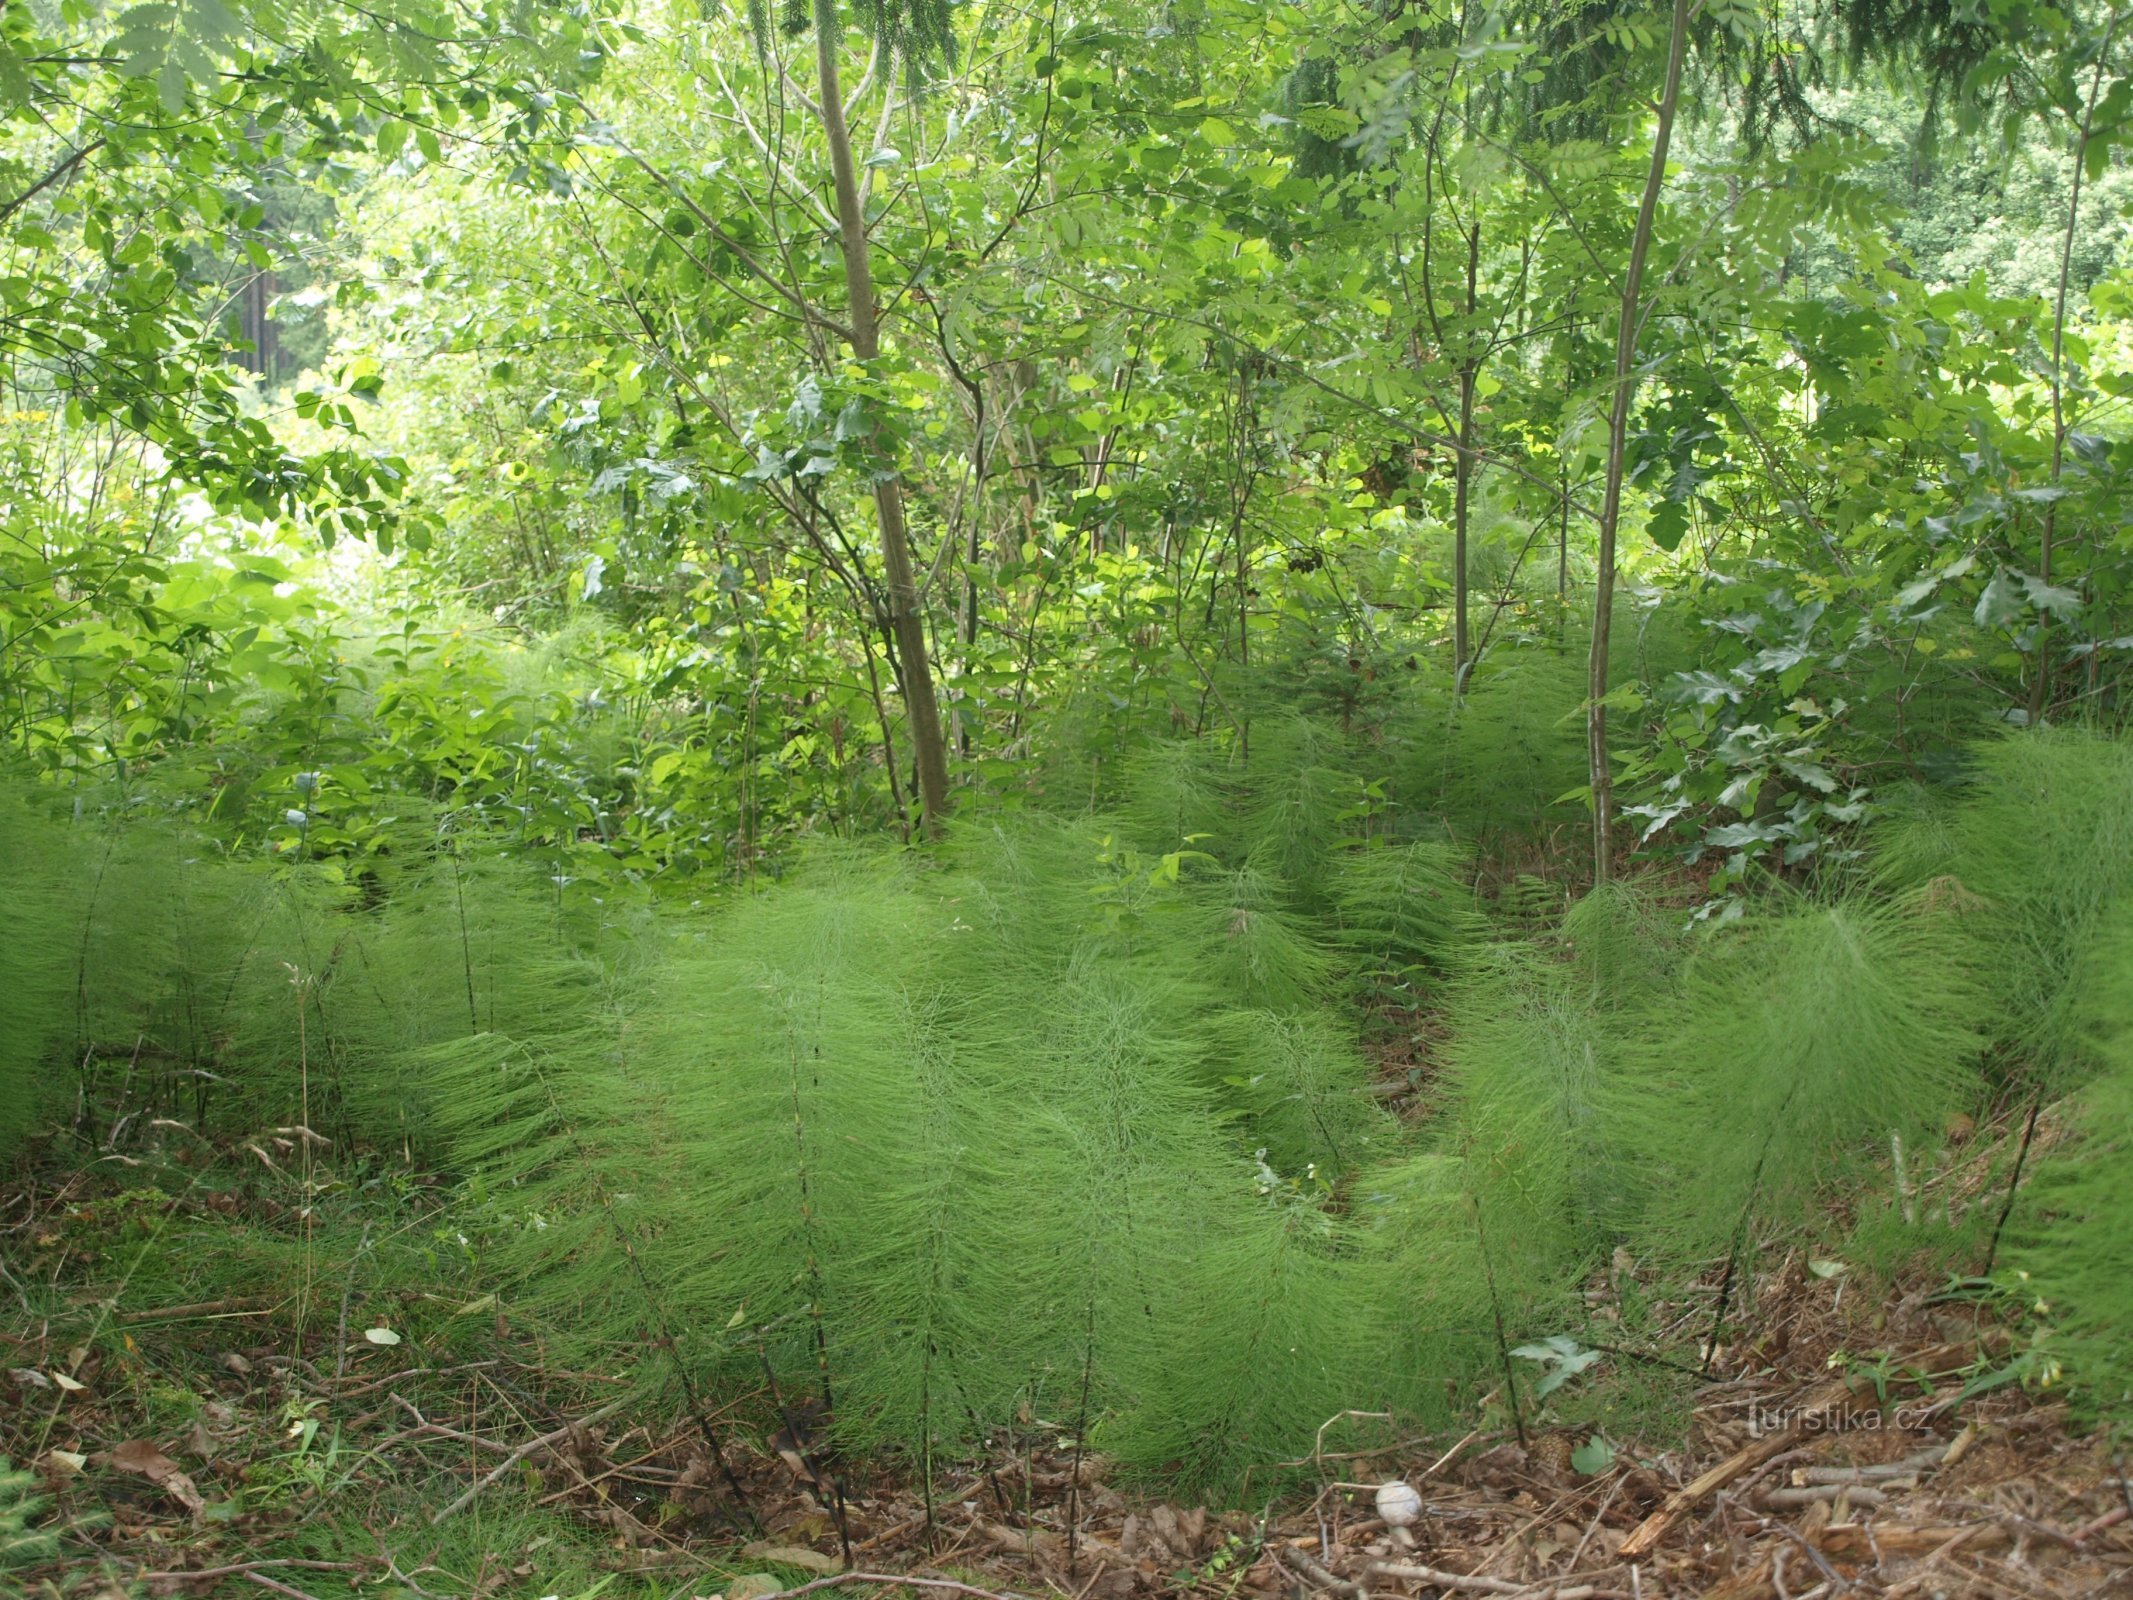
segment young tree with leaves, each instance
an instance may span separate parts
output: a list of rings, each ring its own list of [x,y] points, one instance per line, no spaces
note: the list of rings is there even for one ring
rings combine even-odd
[[[893,472],[884,472],[874,490],[888,605],[887,624],[896,644],[925,831],[937,836],[953,806],[947,767],[947,745],[936,692],[922,596],[911,549],[902,482]],[[880,357],[880,311],[875,299],[871,247],[846,113],[839,60],[844,30],[838,0],[812,0],[818,98],[814,111],[820,119],[832,167],[840,247],[845,269],[850,346],[861,363]],[[894,95],[896,71],[916,88],[934,65],[954,59],[951,7],[943,0],[859,0],[884,74],[883,95]]]

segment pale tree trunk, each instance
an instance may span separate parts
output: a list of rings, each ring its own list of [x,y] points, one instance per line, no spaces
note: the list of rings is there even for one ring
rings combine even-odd
[[[1692,0],[1674,0],[1664,84],[1658,105],[1654,142],[1637,218],[1620,306],[1603,500],[1599,522],[1595,602],[1589,671],[1588,748],[1593,805],[1595,885],[1608,881],[1613,873],[1612,825],[1613,801],[1605,699],[1610,689],[1610,651],[1617,534],[1621,505],[1629,414],[1633,398],[1635,360],[1641,316],[1641,291],[1678,103]]]
[[[2054,308],[2050,361],[2050,389],[2053,435],[2048,487],[2057,490],[2062,478],[2068,431],[2064,402],[2064,349],[2072,255],[2076,243],[2084,176],[2099,99],[2107,72],[2109,52],[2121,21],[2121,14],[2113,11],[2103,36],[2075,142],[2067,218],[2062,238]],[[2051,614],[2040,607],[2035,664],[2028,713],[2029,726],[2042,724],[2050,707],[2051,663]],[[2048,587],[2052,583],[2055,550],[2056,500],[2046,501],[2040,537],[2040,582]]]
[[[874,489],[892,636],[901,668],[909,731],[916,766],[924,831],[937,836],[952,806],[945,743],[923,613],[914,572],[900,479],[890,476]],[[836,0],[814,0],[819,110],[831,156],[841,248],[847,275],[852,349],[861,360],[870,361],[879,355],[879,322],[872,279],[869,242],[843,104],[839,56],[843,30]]]
[[[1470,669],[1470,630],[1469,531],[1472,481],[1474,469],[1473,435],[1479,355],[1471,347],[1463,353],[1459,374],[1459,403],[1454,501],[1454,693],[1463,697]],[[1477,215],[1468,229],[1465,286],[1466,340],[1474,339],[1481,226]]]

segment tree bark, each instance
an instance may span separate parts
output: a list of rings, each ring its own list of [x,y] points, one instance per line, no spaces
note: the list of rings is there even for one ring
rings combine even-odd
[[[1470,347],[1463,353],[1459,374],[1459,404],[1454,504],[1454,691],[1463,696],[1471,663],[1470,623],[1469,536],[1471,489],[1474,470],[1473,425],[1479,355]],[[1477,216],[1468,229],[1464,307],[1467,321],[1462,338],[1472,340],[1475,336],[1473,322],[1477,304],[1477,285],[1481,226]]]
[[[1624,477],[1628,420],[1635,386],[1634,369],[1640,322],[1642,281],[1649,252],[1679,98],[1692,0],[1674,0],[1664,84],[1657,111],[1653,148],[1637,217],[1620,305],[1603,500],[1599,523],[1593,625],[1589,668],[1588,741],[1594,829],[1593,850],[1595,885],[1607,882],[1614,872],[1612,838],[1613,802],[1605,699],[1610,689],[1611,612],[1614,593],[1616,545]]]
[[[2064,405],[2064,343],[2072,257],[2075,246],[2088,150],[2093,137],[2096,110],[2105,77],[2109,52],[2122,16],[2114,10],[2105,29],[2075,143],[2067,218],[2062,238],[2053,315],[2050,380],[2053,435],[2048,487],[2058,489],[2062,478],[2068,429]],[[2041,725],[2049,711],[2052,668],[2050,655],[2051,614],[2040,607],[2036,644],[2036,657],[2028,713],[2029,726]],[[2041,584],[2052,584],[2056,534],[2056,498],[2045,504],[2039,544]]]
[[[931,656],[910,547],[901,481],[891,476],[874,489],[888,603],[887,627],[896,647],[919,786],[922,827],[928,836],[937,836],[954,803],[948,780],[946,743],[935,689]],[[879,355],[879,320],[873,287],[869,242],[843,104],[839,62],[842,28],[837,0],[814,0],[819,110],[830,152],[841,247],[847,278],[852,349],[863,362]]]

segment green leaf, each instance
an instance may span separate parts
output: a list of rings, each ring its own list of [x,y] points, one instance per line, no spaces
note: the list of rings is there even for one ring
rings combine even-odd
[[[1980,627],[1995,628],[2004,626],[2022,613],[2024,598],[2024,589],[2018,577],[2002,567],[1993,577],[1982,592],[1973,612],[1973,618]]]
[[[1661,502],[1654,510],[1647,524],[1647,533],[1662,550],[1672,553],[1679,547],[1689,528],[1688,507],[1684,501],[1670,499]]]
[[[0,42],[0,110],[11,109],[28,103],[33,89],[32,81],[15,52],[6,42]]]
[[[2065,587],[2045,583],[2043,579],[2024,573],[2020,580],[2029,603],[2041,610],[2049,610],[2064,615],[2082,608],[2082,600],[2078,591]]]

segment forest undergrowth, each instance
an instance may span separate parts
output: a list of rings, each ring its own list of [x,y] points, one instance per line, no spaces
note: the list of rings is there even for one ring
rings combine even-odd
[[[2114,0],[1128,3],[60,0],[0,12],[0,1597],[549,1600],[903,1588],[960,1598],[1827,1600],[2112,1594],[2133,1567],[2133,741],[2133,234],[2133,15]]]
[[[1965,1393],[2062,1394],[2102,1441],[2129,1415],[2125,1163],[2133,1045],[2133,749],[2071,731],[2014,736],[1977,748],[1965,783],[1894,809],[1849,878],[1699,924],[1692,885],[1636,879],[1551,911],[1422,812],[1353,813],[1353,742],[1299,719],[1267,725],[1247,761],[1192,743],[1143,751],[1097,815],[969,817],[930,850],[820,844],[779,881],[698,910],[637,903],[537,876],[427,815],[371,865],[235,862],[171,822],[11,791],[0,817],[18,889],[0,989],[18,1183],[5,1218],[15,1396],[12,1560],[98,1582],[262,1560],[335,1563],[424,1593],[413,1564],[476,1593],[593,1590],[615,1577],[607,1545],[859,1553],[892,1497],[928,1540],[989,1495],[1007,1543],[1080,1538],[1102,1492],[1249,1513],[1229,1562],[1325,1474],[1326,1429],[1565,1442],[1584,1476],[1630,1473],[1678,1448],[1709,1388],[1783,1370],[1788,1346],[1771,1288],[1967,1308],[1992,1326],[1958,1363]],[[176,1499],[196,1535],[165,1554],[149,1506]],[[771,1538],[764,1482],[804,1508]]]

